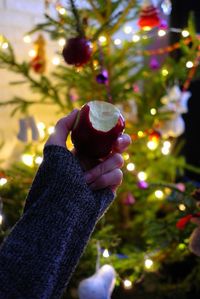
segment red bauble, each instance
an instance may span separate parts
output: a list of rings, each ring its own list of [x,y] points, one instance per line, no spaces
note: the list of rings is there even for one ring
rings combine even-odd
[[[113,105],[109,103],[101,101],[91,101],[84,105],[79,112],[78,116],[71,134],[72,141],[78,153],[91,158],[103,158],[109,155],[112,150],[113,145],[116,140],[122,133],[125,127],[125,122],[123,117],[119,109]]]
[[[45,71],[46,63],[44,59],[43,58],[39,56],[36,56],[32,59],[31,64],[31,68],[36,72],[34,73],[43,74]]]
[[[62,53],[64,59],[67,64],[78,66],[81,66],[87,63],[90,59],[92,54],[92,50],[89,43],[85,38],[80,37],[76,37],[74,38],[70,38],[67,42],[64,48]]]
[[[161,136],[160,132],[159,132],[155,130],[154,130],[150,132],[148,137],[150,141],[158,141],[161,137]]]
[[[138,21],[138,26],[142,29],[150,30],[155,27],[160,25],[160,18],[159,18],[157,10],[149,0],[145,0],[141,11],[139,20]]]

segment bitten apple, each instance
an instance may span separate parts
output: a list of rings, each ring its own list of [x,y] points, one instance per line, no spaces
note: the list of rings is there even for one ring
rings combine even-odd
[[[103,158],[109,155],[112,150],[113,144],[122,133],[125,127],[125,121],[119,109],[113,105],[109,103],[101,101],[91,101],[84,105],[79,112],[74,126],[72,130],[71,138],[77,152],[91,158]]]

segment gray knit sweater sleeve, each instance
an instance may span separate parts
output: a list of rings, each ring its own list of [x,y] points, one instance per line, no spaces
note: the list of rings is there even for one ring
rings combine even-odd
[[[23,215],[7,238],[3,243],[0,250],[0,299],[56,299],[60,298],[63,291],[71,276],[88,241],[96,223],[112,202],[114,196],[112,192],[108,189],[93,192],[87,185],[83,177],[83,172],[77,159],[67,150],[63,147],[52,145],[48,145],[44,151],[44,159],[37,173],[27,198]]]

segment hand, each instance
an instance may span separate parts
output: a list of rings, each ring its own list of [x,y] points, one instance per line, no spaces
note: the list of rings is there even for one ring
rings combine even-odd
[[[111,155],[105,159],[100,161],[91,159],[77,155],[75,150],[72,151],[78,158],[81,164],[85,170],[84,176],[86,181],[92,190],[96,190],[101,189],[108,187],[115,193],[117,189],[120,184],[121,184],[123,176],[121,169],[123,165],[123,159],[121,153],[128,147],[131,142],[130,136],[126,134],[122,134],[115,143],[113,147],[113,151]],[[55,127],[55,132],[50,136],[45,145],[56,145],[61,146],[66,148],[66,141],[69,134],[72,129],[77,116],[78,111],[79,110],[75,109],[67,116],[60,119],[57,123]]]

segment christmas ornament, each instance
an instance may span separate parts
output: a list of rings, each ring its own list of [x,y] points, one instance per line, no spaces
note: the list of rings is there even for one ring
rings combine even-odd
[[[175,138],[181,135],[185,130],[185,124],[181,114],[189,112],[188,111],[187,103],[191,95],[191,93],[186,91],[182,92],[179,87],[180,86],[175,85],[175,86],[168,90],[168,94],[161,98],[161,103],[164,104],[158,111],[162,113],[171,113],[171,116],[169,120],[165,121],[163,121],[160,125],[159,131],[162,135],[164,138],[173,137]]]
[[[134,99],[130,99],[132,100],[123,101],[125,102],[122,104],[117,104],[117,106],[120,110],[124,116],[126,120],[132,122],[132,123],[136,123],[138,120],[138,110],[136,102]]]
[[[115,285],[115,279],[116,275],[115,271],[113,267],[109,265],[104,265],[92,276],[80,282],[78,289],[78,293],[79,299],[110,299],[113,290]]]
[[[67,64],[78,66],[82,66],[89,62],[90,59],[92,54],[92,49],[90,46],[90,42],[86,39],[83,37],[74,37],[76,38],[71,38],[67,41],[65,46],[64,46],[62,54],[64,59]]]
[[[170,15],[171,13],[172,8],[172,4],[170,0],[163,0],[161,4],[161,8],[162,8],[164,14],[166,15]]]
[[[141,29],[146,30],[151,30],[151,29],[160,25],[160,19],[158,15],[157,9],[153,4],[151,0],[144,0],[142,6],[141,13],[140,11],[140,16],[138,21],[138,25]]]
[[[185,123],[183,119],[179,114],[175,114],[170,120],[161,122],[160,125],[159,131],[163,138],[170,138],[168,137],[176,138],[180,136],[184,133],[185,129]]]
[[[84,105],[79,112],[78,116],[71,134],[72,141],[75,147],[78,152],[87,156],[95,158],[102,158],[107,156],[111,152],[113,144],[116,140],[122,133],[125,127],[125,123],[124,118],[121,113],[119,109],[113,105],[109,103],[101,101],[91,101]]]
[[[200,227],[196,227],[198,228],[195,228],[190,237],[189,242],[189,250],[193,253],[198,256],[200,256]]]
[[[28,117],[22,118],[19,121],[19,134],[18,132],[17,137],[20,141],[25,142],[29,141],[28,140],[28,131],[30,128],[30,130],[32,134],[32,140],[36,140],[35,141],[39,139],[39,132],[35,122],[34,117],[30,116],[26,116]]]
[[[35,72],[35,73],[39,74],[43,74],[45,72],[46,66],[46,62],[45,45],[45,40],[43,36],[43,35],[40,34],[37,39],[34,43],[34,49],[36,54],[35,55],[30,63],[31,67]]]
[[[200,212],[192,214],[189,214],[181,218],[177,221],[176,226],[178,229],[183,230],[185,227],[190,221],[193,217],[200,217]]]
[[[123,199],[123,204],[128,205],[133,205],[136,201],[134,197],[131,192],[128,192],[124,198]]]
[[[160,132],[159,132],[155,130],[154,130],[150,132],[148,136],[148,139],[151,141],[158,141],[161,137],[161,136]]]
[[[137,184],[138,188],[143,189],[147,189],[149,186],[147,182],[145,181],[139,181]]]
[[[97,83],[102,84],[107,84],[108,82],[108,74],[107,70],[104,69],[100,72],[102,73],[99,73],[96,77],[96,79]]]
[[[150,62],[150,64],[149,65],[152,70],[158,70],[160,67],[160,65],[158,61],[155,57],[151,57]]]

